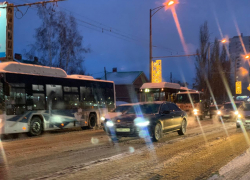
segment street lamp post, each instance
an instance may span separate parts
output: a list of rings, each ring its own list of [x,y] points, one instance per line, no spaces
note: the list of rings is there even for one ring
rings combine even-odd
[[[152,17],[160,10],[165,7],[170,7],[176,4],[176,1],[172,0],[171,0],[169,1],[168,1],[163,5],[153,9],[150,9],[150,36],[149,51],[149,57],[150,55],[149,62],[149,79],[151,83],[152,81],[152,62],[153,58],[152,51]]]

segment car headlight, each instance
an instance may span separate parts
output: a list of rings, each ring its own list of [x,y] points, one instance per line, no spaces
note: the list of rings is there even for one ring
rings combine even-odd
[[[218,111],[217,114],[220,115],[221,113],[221,111]]]
[[[115,124],[111,121],[107,121],[106,124],[108,127],[113,127],[114,125]]]
[[[242,117],[239,113],[238,116],[238,118],[241,118]]]
[[[143,121],[145,122],[140,122],[136,123],[136,127],[137,126],[141,127],[148,126],[150,122],[148,121]]]
[[[195,112],[200,111],[198,109],[194,109],[193,112]]]
[[[237,115],[239,114],[238,111],[235,111],[234,114]]]
[[[105,120],[105,117],[102,116],[100,119],[103,121]]]

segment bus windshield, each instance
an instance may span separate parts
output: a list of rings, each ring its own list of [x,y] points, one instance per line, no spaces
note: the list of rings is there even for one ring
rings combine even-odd
[[[187,94],[177,94],[177,98],[176,99],[177,101],[175,102],[180,103],[190,103],[189,95]],[[190,97],[193,103],[195,103],[199,102],[199,94],[190,94]]]

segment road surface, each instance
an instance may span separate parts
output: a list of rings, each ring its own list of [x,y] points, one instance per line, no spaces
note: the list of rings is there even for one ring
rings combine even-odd
[[[241,171],[241,176],[237,176],[238,171],[230,175],[222,168],[230,163],[233,164],[234,159],[243,153],[249,148],[248,141],[249,132],[247,130],[245,135],[242,130],[236,128],[235,123],[229,122],[223,125],[215,120],[203,120],[200,125],[195,121],[190,121],[186,136],[178,136],[176,132],[166,134],[161,141],[156,143],[146,142],[142,139],[124,138],[117,144],[113,144],[103,130],[81,130],[77,129],[64,131],[48,132],[39,137],[27,137],[23,135],[17,138],[5,139],[1,142],[3,148],[0,169],[0,178],[19,180],[28,179],[39,180],[62,179],[130,179],[146,179],[150,180],[161,179],[222,179],[226,177],[236,179],[239,177],[243,178],[248,176],[248,172],[246,169]],[[230,166],[232,171],[238,167]],[[249,168],[250,163],[247,163]]]

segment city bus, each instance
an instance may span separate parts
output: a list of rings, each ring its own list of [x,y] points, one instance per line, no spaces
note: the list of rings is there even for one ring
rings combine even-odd
[[[26,64],[14,62],[4,62],[0,64],[0,134],[27,133],[32,136],[38,136],[44,131],[69,128],[78,127],[84,128],[86,127],[93,128],[101,125],[101,123],[106,113],[110,110],[115,108],[115,86],[113,81],[97,80],[90,76],[78,75],[68,75],[63,69],[36,65]]]
[[[187,91],[185,92],[179,92],[176,94],[176,98],[175,101],[176,105],[180,107],[181,109],[185,111],[190,115],[192,115],[199,116],[201,120],[202,119],[205,118],[206,115],[208,115],[209,105],[204,97],[203,92],[195,91]]]

